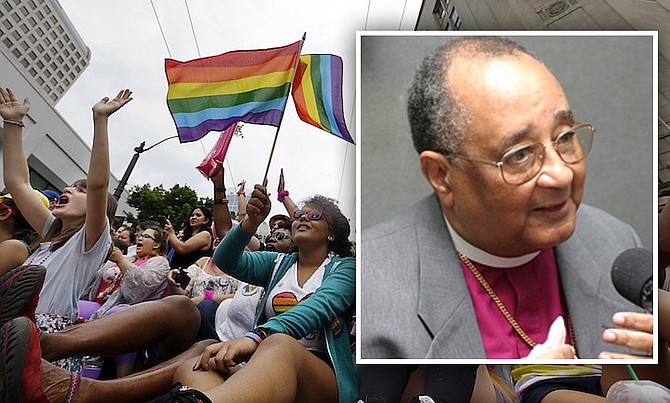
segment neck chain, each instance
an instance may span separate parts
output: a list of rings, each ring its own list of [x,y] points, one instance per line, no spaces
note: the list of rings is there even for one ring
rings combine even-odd
[[[538,343],[532,340],[525,332],[507,309],[483,276],[469,259],[463,254],[459,253],[459,257],[462,261],[488,294],[497,306],[500,311],[519,336],[532,348],[536,346]],[[567,317],[567,322],[570,339],[576,351],[576,345],[573,328],[571,320]]]

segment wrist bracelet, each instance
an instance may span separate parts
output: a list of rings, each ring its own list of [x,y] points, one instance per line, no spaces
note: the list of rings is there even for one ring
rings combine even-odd
[[[228,203],[228,199],[224,198],[215,198],[213,202],[213,204],[226,204]]]
[[[258,344],[256,345],[260,345],[263,340],[261,337],[251,331],[246,333],[245,334],[244,336],[253,340]]]
[[[289,196],[289,191],[287,190],[283,190],[279,192],[278,193],[277,200],[283,203],[285,197]]]
[[[213,290],[205,289],[204,292],[203,297],[204,295],[204,300],[212,300],[213,298]]]
[[[21,127],[25,127],[25,125],[23,122],[19,121],[9,120],[4,120],[3,118],[3,123],[7,124],[11,124],[16,125]]]
[[[216,187],[214,188],[215,192],[221,192],[225,193],[226,192],[226,188],[224,187]]]
[[[237,195],[240,196],[244,196],[246,195],[244,191],[240,192],[238,192]]]

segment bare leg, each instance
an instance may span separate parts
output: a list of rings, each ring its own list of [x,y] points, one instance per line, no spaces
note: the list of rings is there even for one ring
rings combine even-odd
[[[161,355],[167,359],[187,349],[195,341],[200,325],[200,314],[189,298],[182,296],[171,296],[160,300],[137,304],[111,315],[71,327],[59,332],[50,334],[44,333],[40,336],[43,358],[49,361],[67,357],[87,354],[111,356],[135,351],[159,342]]]
[[[541,401],[541,403],[573,403],[571,402],[580,403],[604,403],[606,398],[582,392],[570,390],[556,390],[546,395]]]
[[[264,401],[281,402],[338,402],[337,383],[334,372],[329,365],[308,351],[297,341],[291,337],[283,334],[275,334],[263,341],[247,364],[227,379],[211,371],[205,375],[202,371],[192,371],[192,362],[182,366],[175,376],[175,381],[179,381],[187,385],[202,385],[203,375],[207,384],[215,386],[202,391],[214,402],[260,402]]]
[[[199,356],[206,346],[211,344],[214,340],[206,340],[195,344],[185,352],[157,366],[136,374],[121,379],[101,381],[83,378],[78,392],[75,399],[77,403],[92,402],[104,402],[108,401],[121,402],[135,402],[149,400],[167,391],[171,386],[174,373],[184,361]],[[70,383],[70,372],[57,367],[42,359],[43,372],[42,385],[45,394],[49,401],[55,402],[64,400]]]

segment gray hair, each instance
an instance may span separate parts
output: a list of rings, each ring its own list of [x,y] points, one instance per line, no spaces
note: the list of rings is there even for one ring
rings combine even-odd
[[[534,57],[529,51],[507,38],[489,37],[467,37],[452,41],[432,51],[418,67],[408,92],[407,112],[414,146],[418,153],[428,150],[438,151],[450,155],[458,152],[466,129],[471,122],[468,111],[448,86],[450,66],[461,57],[483,56],[490,59],[500,57],[524,54]]]

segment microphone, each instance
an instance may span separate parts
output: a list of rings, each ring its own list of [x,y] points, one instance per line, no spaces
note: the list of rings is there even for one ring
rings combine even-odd
[[[623,252],[616,257],[612,265],[611,274],[612,283],[618,292],[625,298],[631,302],[643,308],[649,313],[653,313],[653,257],[652,252],[644,248],[631,248]]]

